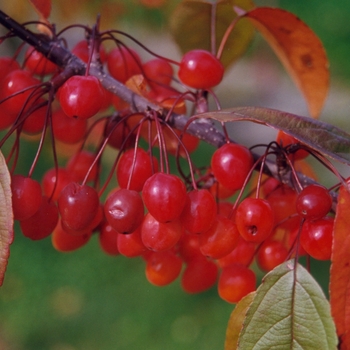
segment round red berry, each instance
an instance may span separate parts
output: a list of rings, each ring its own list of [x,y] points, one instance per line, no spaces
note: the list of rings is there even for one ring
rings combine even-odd
[[[221,81],[223,77],[224,73],[224,67],[220,61],[216,57],[206,50],[196,49],[188,52],[182,57],[179,68],[178,75],[181,81],[186,85],[193,88],[198,89],[209,89],[218,85]]]
[[[98,79],[94,76],[72,76],[63,84],[59,91],[59,99],[62,109],[67,116],[82,119],[87,119],[92,117],[101,109],[104,97],[104,92]]]
[[[231,190],[237,190],[241,189],[253,165],[253,157],[250,151],[244,146],[232,143],[227,143],[215,151],[211,160],[211,168],[214,175],[218,182],[222,184],[225,187]]]

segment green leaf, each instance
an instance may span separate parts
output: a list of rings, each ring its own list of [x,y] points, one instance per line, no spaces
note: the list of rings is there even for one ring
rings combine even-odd
[[[243,326],[243,322],[245,318],[247,311],[253,300],[255,295],[255,291],[247,295],[243,298],[241,300],[235,307],[230,316],[226,332],[225,346],[224,350],[236,350],[239,336]]]
[[[256,295],[247,313],[239,339],[238,348],[243,350],[256,349],[262,350],[267,349],[302,349],[306,350],[325,349],[337,349],[337,338],[333,321],[331,316],[329,304],[318,284],[302,265],[296,264],[296,271],[293,259],[280,265],[266,275],[261,285],[257,290]]]
[[[2,285],[7,265],[10,252],[9,247],[13,240],[13,223],[12,202],[11,198],[10,175],[5,160],[0,150],[0,286]]]
[[[237,16],[232,6],[238,6],[246,10],[253,8],[254,4],[249,0],[202,1],[188,0],[184,0],[178,6],[172,14],[170,21],[170,30],[176,42],[183,53],[193,49],[203,49],[211,51],[211,25],[212,3],[217,3],[217,11],[215,24],[216,26],[216,51],[218,48],[222,38],[227,28]],[[232,63],[240,57],[246,50],[254,35],[254,27],[247,19],[241,19],[229,37],[221,58],[221,62],[226,66]]]
[[[226,109],[212,112],[204,113],[196,116],[203,118],[209,118],[223,122],[248,121],[261,124],[281,130],[294,137],[309,148],[338,161],[350,165],[350,134],[332,125],[310,118],[276,110],[267,108],[251,107],[236,108]]]

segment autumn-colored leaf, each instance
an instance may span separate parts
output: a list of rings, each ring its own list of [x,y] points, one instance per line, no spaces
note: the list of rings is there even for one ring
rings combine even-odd
[[[350,349],[350,253],[350,237],[349,233],[350,221],[350,191],[344,187],[341,187],[339,192],[335,218],[333,244],[332,261],[330,272],[330,300],[332,313],[336,326],[338,335],[340,339],[340,349]]]
[[[0,153],[0,286],[2,285],[6,269],[8,262],[10,251],[9,247],[13,240],[13,223],[12,202],[11,198],[10,177],[6,163],[6,162],[1,152]]]
[[[324,349],[337,349],[337,338],[334,323],[332,319],[329,304],[322,290],[318,284],[304,267],[297,263],[296,267],[293,259],[280,265],[266,275],[256,292],[254,299],[248,309],[239,338],[237,349],[245,350],[256,349],[301,349],[305,350]]]
[[[52,4],[51,5],[51,0],[29,0],[32,5],[37,12],[38,12],[39,16],[45,19],[48,19],[49,15],[50,16]]]
[[[239,336],[242,329],[243,324],[247,311],[253,300],[255,295],[255,291],[245,296],[235,307],[230,316],[226,332],[225,345],[224,350],[233,350],[237,349],[237,345]]]
[[[170,28],[176,42],[183,53],[193,49],[203,49],[211,51],[211,30],[212,4],[217,2],[217,7],[215,25],[215,31],[216,51],[218,48],[222,38],[227,28],[237,16],[232,6],[238,6],[246,10],[252,9],[254,5],[250,0],[203,1],[183,0],[173,12],[170,21]],[[250,22],[242,20],[238,23],[226,42],[225,48],[221,57],[222,63],[227,66],[239,58],[246,50],[254,35],[254,29]]]
[[[244,17],[249,19],[260,32],[267,41],[281,61],[296,84],[302,92],[308,104],[310,115],[314,118],[318,118],[328,93],[329,85],[329,63],[323,46],[321,42],[314,32],[303,22],[293,14],[281,9],[265,7],[260,7],[245,13]]]
[[[309,148],[329,157],[346,164],[350,164],[350,134],[332,125],[310,118],[276,110],[267,108],[253,107],[239,107],[235,108],[227,109],[200,114],[196,117],[209,118],[223,122],[248,121],[261,124],[281,130],[294,137]]]

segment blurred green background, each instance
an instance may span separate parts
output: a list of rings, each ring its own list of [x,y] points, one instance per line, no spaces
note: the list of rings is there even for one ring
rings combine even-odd
[[[215,288],[199,295],[189,295],[183,292],[178,281],[169,286],[161,288],[150,285],[144,275],[144,262],[140,259],[127,259],[123,257],[110,257],[101,252],[95,236],[88,245],[73,253],[61,254],[53,249],[49,238],[39,242],[33,242],[23,237],[16,226],[15,240],[11,248],[11,255],[4,283],[0,290],[0,350],[127,350],[134,349],[166,350],[223,349],[227,321],[233,307],[220,299]],[[349,50],[349,26],[350,2],[346,0],[322,0],[282,0],[278,1],[257,1],[260,6],[279,6],[293,12],[310,25],[323,41],[330,59],[332,75],[336,84],[340,83],[347,89],[350,78]],[[146,26],[146,32],[151,42],[156,43],[158,34],[163,36],[166,30],[166,18],[173,5],[171,0],[165,5],[166,11],[142,7],[138,1],[110,1],[91,2],[85,13],[79,11],[79,22],[88,23],[99,12],[99,7],[115,6],[115,16],[110,15],[110,21],[139,32]],[[327,294],[329,262],[316,263],[312,262],[312,272]],[[11,3],[0,0],[0,9],[8,10],[12,16],[25,16],[21,6],[26,6],[24,0],[18,0]],[[77,12],[71,10],[62,2],[58,18],[62,18],[67,11],[71,17],[65,19],[73,22]],[[198,153],[199,161],[206,162],[208,158],[207,152],[202,150]],[[28,147],[26,159],[31,163],[33,149]],[[26,20],[35,19],[31,11]],[[75,6],[83,6],[84,1],[77,1]]]

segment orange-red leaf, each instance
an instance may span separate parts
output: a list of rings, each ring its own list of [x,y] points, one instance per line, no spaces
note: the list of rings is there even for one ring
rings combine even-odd
[[[350,237],[349,233],[350,223],[350,192],[345,187],[341,187],[339,193],[335,220],[333,244],[332,263],[330,273],[330,299],[332,314],[336,325],[337,333],[340,339],[340,349],[350,349]]]
[[[2,285],[7,265],[10,252],[9,247],[13,240],[13,223],[12,202],[11,198],[10,177],[6,163],[6,162],[1,152],[0,153],[0,286]]]
[[[42,18],[46,19],[50,16],[51,10],[51,0],[29,0],[32,5],[38,13]]]
[[[244,13],[244,17],[250,19],[255,26],[261,33],[275,52],[296,84],[303,94],[307,102],[310,114],[313,118],[317,118],[321,111],[328,93],[329,85],[329,63],[323,46],[320,40],[310,28],[296,16],[284,10],[266,7],[260,7]]]

